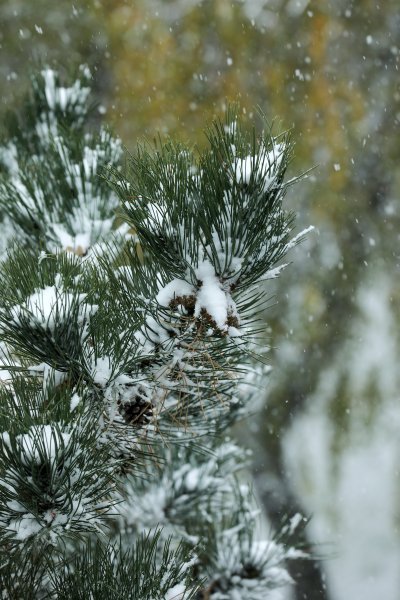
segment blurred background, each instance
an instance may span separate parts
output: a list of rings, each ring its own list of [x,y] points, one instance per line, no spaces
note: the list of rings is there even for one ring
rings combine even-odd
[[[307,179],[292,188],[285,205],[297,214],[298,228],[312,223],[316,229],[292,255],[293,264],[265,293],[275,298],[265,316],[265,333],[272,346],[270,361],[274,368],[264,393],[268,403],[262,421],[247,430],[254,449],[254,473],[260,499],[273,523],[293,507],[312,517],[306,533],[324,560],[319,564],[295,566],[292,574],[299,582],[292,596],[297,600],[400,600],[400,497],[399,308],[400,62],[400,13],[398,0],[139,0],[0,0],[1,85],[1,118],[22,96],[29,84],[29,71],[38,64],[59,62],[67,73],[83,61],[92,68],[96,96],[107,121],[131,149],[139,136],[164,132],[201,145],[205,120],[222,113],[227,100],[238,100],[250,121],[257,106],[261,107],[278,131],[292,128],[295,150],[290,177],[316,166]]]

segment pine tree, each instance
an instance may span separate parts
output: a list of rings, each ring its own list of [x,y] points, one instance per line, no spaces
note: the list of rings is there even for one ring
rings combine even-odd
[[[46,67],[32,78],[32,91],[22,111],[8,120],[8,130],[0,152],[0,224],[2,247],[0,267],[0,497],[1,589],[4,599],[31,598],[166,600],[261,600],[291,582],[284,563],[304,554],[292,545],[296,530],[305,523],[299,515],[283,518],[281,530],[268,540],[260,534],[260,518],[252,492],[241,475],[250,455],[229,437],[229,427],[253,412],[267,371],[258,357],[259,313],[266,305],[266,280],[277,277],[283,268],[282,259],[305,232],[291,238],[293,217],[281,207],[289,184],[283,180],[292,149],[288,134],[275,137],[266,125],[260,135],[243,127],[237,109],[229,109],[225,121],[216,121],[207,129],[208,149],[202,153],[172,141],[145,142],[123,160],[121,142],[97,124],[96,109],[90,103],[90,72],[82,66],[74,83],[66,88],[55,71]]]

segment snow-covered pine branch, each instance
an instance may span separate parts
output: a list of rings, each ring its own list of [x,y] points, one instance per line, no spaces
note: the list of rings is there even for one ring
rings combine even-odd
[[[4,215],[0,228],[7,241],[11,235],[28,244],[44,245],[52,253],[59,249],[85,255],[101,240],[107,239],[115,228],[115,213],[118,203],[117,199],[100,175],[105,167],[118,165],[122,152],[120,140],[113,137],[103,127],[93,134],[88,127],[88,120],[94,110],[89,104],[90,82],[90,70],[85,66],[79,69],[79,78],[69,87],[61,86],[58,74],[49,67],[32,76],[32,91],[24,112],[20,117],[10,121],[9,136],[0,147],[0,214]],[[119,233],[123,235],[128,232],[123,228]]]
[[[46,69],[33,78],[33,91],[18,129],[2,144],[0,201],[7,248],[0,263],[0,431],[0,542],[3,548],[0,575],[6,598],[17,598],[24,586],[33,598],[85,598],[112,588],[115,598],[158,599],[262,600],[269,591],[289,583],[284,560],[297,556],[288,543],[256,538],[258,512],[249,487],[239,479],[248,455],[225,436],[230,425],[249,414],[265,373],[252,364],[259,311],[265,304],[265,280],[276,277],[285,265],[281,262],[289,247],[292,218],[281,206],[287,187],[284,177],[291,150],[289,137],[244,131],[236,113],[228,113],[226,124],[218,121],[208,130],[209,148],[201,154],[169,141],[154,147],[140,146],[125,173],[120,167],[121,144],[102,129],[96,134],[87,131],[90,74],[83,67],[76,82],[64,87],[55,71]]]

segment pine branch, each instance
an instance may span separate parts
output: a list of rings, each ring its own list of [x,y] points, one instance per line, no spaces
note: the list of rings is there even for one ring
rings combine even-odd
[[[85,600],[89,597],[98,600],[108,599],[117,600],[194,600],[198,588],[191,583],[191,573],[193,561],[190,552],[179,546],[175,549],[171,550],[171,539],[160,542],[160,529],[149,535],[141,535],[130,550],[124,550],[118,545],[103,546],[99,544],[86,547],[64,568],[57,568],[51,575],[54,592],[59,600],[70,599]],[[138,573],[146,574],[146,577],[138,577]]]
[[[18,127],[1,149],[0,212],[16,238],[0,261],[0,346],[3,377],[0,383],[0,538],[4,559],[0,566],[0,576],[8,598],[17,598],[22,588],[12,574],[19,574],[32,598],[164,598],[228,600],[236,596],[257,600],[289,580],[283,562],[294,555],[285,536],[294,534],[291,525],[283,531],[281,541],[261,542],[255,539],[255,505],[250,490],[236,478],[247,454],[221,436],[232,424],[252,411],[251,400],[258,392],[250,380],[258,374],[252,365],[260,324],[258,315],[268,301],[264,282],[277,277],[286,265],[281,260],[306,232],[290,238],[293,219],[282,203],[290,182],[284,180],[292,150],[289,135],[274,136],[267,124],[261,135],[243,129],[236,109],[228,111],[226,122],[216,121],[207,131],[209,147],[203,154],[170,140],[140,145],[125,174],[120,167],[121,143],[102,129],[98,134],[88,132],[90,75],[84,67],[75,83],[64,87],[55,71],[45,69],[33,79],[33,91]],[[107,546],[106,535],[118,541]]]

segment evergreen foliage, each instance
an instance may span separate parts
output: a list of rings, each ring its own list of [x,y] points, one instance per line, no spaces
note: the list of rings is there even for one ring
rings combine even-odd
[[[102,128],[96,133],[90,132],[89,71],[83,66],[73,86],[63,87],[56,72],[48,68],[33,77],[32,93],[0,151],[1,168],[0,197],[4,249],[0,266],[0,431],[0,576],[4,598],[90,598],[258,600],[290,582],[284,562],[303,553],[292,548],[290,539],[303,520],[295,516],[286,523],[273,541],[260,536],[255,499],[239,473],[246,465],[249,455],[226,436],[228,427],[249,414],[266,372],[253,363],[258,313],[266,304],[265,280],[277,277],[284,266],[280,261],[305,232],[291,239],[292,218],[281,205],[289,183],[284,178],[291,152],[290,137],[243,131],[237,111],[229,110],[225,123],[218,121],[207,131],[209,147],[203,154],[172,141],[141,144],[122,169],[121,144]]]

